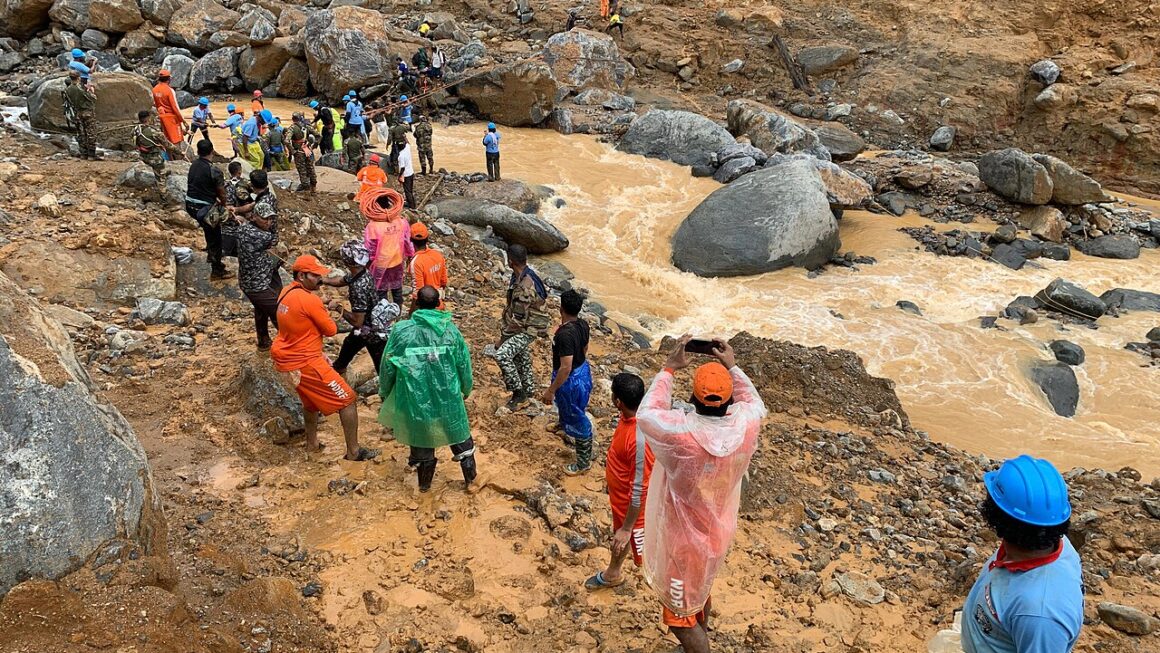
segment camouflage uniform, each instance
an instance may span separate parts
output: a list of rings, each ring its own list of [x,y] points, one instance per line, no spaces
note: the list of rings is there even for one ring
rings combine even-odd
[[[252,202],[252,189],[243,175],[235,178],[228,179],[225,183],[226,197],[228,206],[236,207],[243,206]],[[244,221],[244,218],[229,216],[221,223],[222,245],[222,256],[237,256],[238,234],[240,227],[240,220]]]
[[[77,82],[69,82],[64,92],[64,99],[66,106],[66,112],[72,114],[77,131],[78,148],[82,157],[87,158],[96,158],[98,124],[95,113],[95,95]]]
[[[416,124],[414,128],[414,136],[416,141],[421,167],[422,174],[427,174],[428,170],[434,172],[432,141],[432,126],[428,121],[424,120]]]
[[[399,122],[390,128],[389,132],[391,141],[391,148],[388,163],[388,171],[392,174],[399,174],[398,162],[399,154],[406,144],[407,140],[406,135],[411,132],[411,126],[405,123]]]
[[[139,153],[141,160],[153,169],[159,185],[163,183],[165,172],[165,164],[164,153],[169,150],[172,154],[173,148],[155,126],[147,124],[138,124],[133,129],[134,143]]]
[[[343,151],[347,170],[355,173],[365,166],[365,154],[364,145],[361,139],[358,135],[351,135],[344,143],[344,147]]]
[[[308,139],[316,144],[320,138],[318,132],[309,126],[305,126],[296,122],[289,130],[290,138],[290,148],[294,163],[300,179],[298,190],[315,190],[317,185],[317,179],[314,162],[311,155],[307,153]]]
[[[536,389],[536,382],[533,374],[530,347],[535,340],[546,335],[551,319],[545,310],[546,298],[541,297],[530,274],[526,273],[517,277],[513,274],[507,293],[507,301],[502,317],[502,344],[496,349],[495,358],[501,370],[506,388],[516,397],[523,399],[531,397]]]

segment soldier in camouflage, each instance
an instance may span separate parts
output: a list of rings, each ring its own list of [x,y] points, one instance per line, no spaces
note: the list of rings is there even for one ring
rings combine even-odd
[[[433,174],[435,171],[433,160],[432,135],[432,127],[426,115],[421,113],[418,117],[418,121],[414,128],[414,136],[416,141],[421,167],[421,174],[428,175],[428,168]]]
[[[95,94],[89,89],[80,84],[81,75],[78,70],[72,69],[69,73],[69,77],[64,93],[64,106],[67,120],[77,129],[77,142],[81,158],[94,160],[98,160],[96,138],[98,127],[95,111]]]
[[[155,175],[155,189],[159,197],[163,194],[160,190],[164,187],[166,178],[165,161],[165,154],[168,153],[171,158],[178,156],[179,152],[174,144],[170,143],[153,124],[153,112],[149,110],[138,111],[138,124],[134,126],[133,133],[134,143],[142,161],[151,167]]]
[[[289,132],[290,149],[300,180],[297,190],[301,191],[308,190],[312,193],[316,192],[317,180],[313,158],[312,147],[321,140],[320,134],[308,124],[303,113],[297,111],[293,116],[293,124]]]

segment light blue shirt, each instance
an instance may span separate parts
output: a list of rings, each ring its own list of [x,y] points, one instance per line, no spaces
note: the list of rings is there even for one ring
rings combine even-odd
[[[412,115],[413,107],[408,104],[400,109],[400,119],[403,123],[408,124],[412,124],[413,120]]]
[[[488,153],[499,153],[499,146],[500,134],[497,132],[488,132],[484,137],[482,142],[485,146],[485,151]]]
[[[206,125],[212,114],[208,108],[202,109],[199,107],[195,107],[192,113],[192,122],[197,125]]]
[[[1055,561],[1024,571],[1013,571],[998,566],[990,568],[995,555],[988,559],[964,606],[962,642],[965,653],[1066,653],[1072,650],[1078,639],[1083,620],[1083,596],[1080,558],[1065,536],[1061,553]]]
[[[69,62],[68,67],[71,70],[77,70],[80,74],[81,79],[87,80],[90,79],[91,73],[91,69],[85,64],[79,61],[74,60]]]
[[[346,105],[346,111],[349,116],[348,125],[362,125],[364,120],[362,113],[363,111],[361,103],[353,100]]]
[[[243,122],[242,133],[248,140],[248,142],[254,142],[258,140],[260,136],[260,129],[256,117],[252,117]]]
[[[238,113],[232,113],[226,120],[224,124],[232,137],[233,131],[239,123],[241,123],[243,119],[242,115]]]

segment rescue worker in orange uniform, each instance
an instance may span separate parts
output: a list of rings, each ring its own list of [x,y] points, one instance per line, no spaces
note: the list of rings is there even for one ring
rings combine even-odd
[[[382,168],[380,164],[382,158],[377,154],[372,154],[367,165],[357,172],[356,178],[360,185],[359,191],[356,195],[356,199],[361,198],[366,191],[372,189],[385,187],[388,180],[386,173]]]
[[[176,145],[183,141],[183,136],[187,129],[187,122],[182,113],[174,90],[170,84],[171,75],[169,70],[161,69],[158,74],[158,81],[152,90],[153,101],[157,111],[163,132],[168,141]]]
[[[412,282],[415,292],[412,297],[411,308],[412,312],[417,309],[418,289],[429,285],[439,291],[440,299],[438,310],[445,310],[444,295],[449,282],[446,261],[442,253],[428,247],[429,233],[428,227],[423,222],[417,222],[411,226],[411,241],[414,248],[415,254],[411,261],[411,270]]]

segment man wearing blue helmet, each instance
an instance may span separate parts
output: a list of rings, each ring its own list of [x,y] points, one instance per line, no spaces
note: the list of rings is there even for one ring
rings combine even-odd
[[[211,122],[216,128],[218,126],[209,108],[209,99],[206,97],[200,97],[198,103],[192,112],[191,123],[191,127],[188,138],[188,142],[192,143],[195,134],[200,131],[202,135],[201,140],[210,140],[208,133],[208,126]]]
[[[1070,523],[1071,507],[1064,479],[1049,461],[1022,455],[1004,463],[999,469],[983,475],[987,495],[982,507],[983,516],[1001,540],[998,550],[984,565],[982,572],[968,596],[964,607],[962,643],[966,653],[1068,653],[1076,645],[1083,621],[1083,595],[1080,558],[1066,536]]]
[[[244,120],[244,112],[238,111],[235,104],[231,103],[226,108],[229,115],[224,123],[223,127],[227,129],[233,149],[233,154],[235,158],[240,156],[238,145],[238,133]]]
[[[487,130],[482,142],[485,148],[485,154],[488,177],[489,181],[496,181],[500,179],[500,151],[499,147],[500,135],[495,124],[490,122],[487,124]]]
[[[78,48],[74,48],[71,52],[72,61],[69,62],[68,69],[78,71],[82,85],[88,85],[91,80],[91,69],[86,60],[86,55],[84,51]]]
[[[261,140],[261,128],[268,123],[273,121],[273,115],[269,110],[263,109],[244,122],[241,129],[240,146],[242,157],[255,169],[263,169],[265,156]]]

